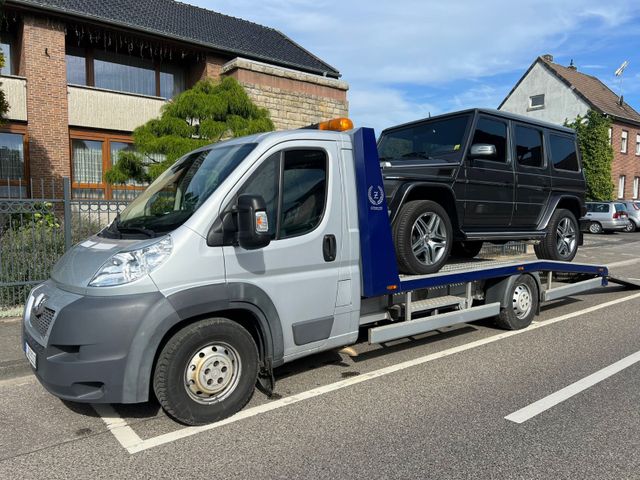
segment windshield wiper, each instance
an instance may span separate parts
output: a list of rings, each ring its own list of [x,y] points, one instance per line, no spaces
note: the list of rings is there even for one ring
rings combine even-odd
[[[140,233],[152,238],[156,236],[156,232],[152,230],[142,227],[134,227],[136,226],[127,227],[120,225],[116,224],[117,230],[121,233]]]

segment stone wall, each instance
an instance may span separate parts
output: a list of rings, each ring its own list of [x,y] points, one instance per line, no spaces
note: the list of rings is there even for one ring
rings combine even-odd
[[[221,74],[233,77],[243,85],[249,95],[256,104],[269,110],[277,130],[292,129],[334,118],[348,116],[347,83],[339,80],[305,73],[240,58],[236,58],[222,67]]]

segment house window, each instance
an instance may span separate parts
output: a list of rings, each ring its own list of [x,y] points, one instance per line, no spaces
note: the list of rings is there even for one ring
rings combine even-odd
[[[4,57],[4,66],[0,70],[0,75],[13,75],[16,73],[13,67],[13,56],[12,41],[8,36],[4,35],[0,37],[0,48]]]
[[[640,186],[640,177],[634,177],[633,188],[633,198],[634,200],[638,199]]]
[[[532,109],[540,109],[544,108],[545,104],[545,95],[543,94],[540,94],[536,95],[530,96],[529,108]]]
[[[640,155],[640,134],[637,134],[636,137],[636,155]]]
[[[608,136],[609,144],[612,145],[612,127],[609,127],[608,132]]]
[[[129,137],[99,133],[81,132],[71,132],[72,181],[73,197],[80,199],[91,199],[100,200],[105,199],[132,200],[146,188],[146,184],[130,181],[123,185],[109,185],[104,181],[105,173],[117,162],[119,152],[133,149],[133,144]]]
[[[185,90],[186,79],[184,69],[179,65],[159,63],[131,55],[82,48],[66,47],[67,79],[68,84],[92,86],[115,91],[167,98],[171,98]]]
[[[26,197],[27,193],[27,142],[26,133],[23,127],[14,127],[8,126],[5,130],[0,132],[0,197]]]
[[[628,131],[624,130],[622,130],[621,139],[621,153],[625,153],[626,155],[628,148]]]
[[[622,174],[619,178],[618,191],[618,196],[619,200],[624,198],[626,177]]]

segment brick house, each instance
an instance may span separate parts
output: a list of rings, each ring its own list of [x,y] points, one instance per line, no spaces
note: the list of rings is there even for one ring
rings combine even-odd
[[[622,199],[638,199],[640,186],[640,114],[597,78],[580,72],[575,65],[564,66],[554,63],[552,55],[544,55],[537,58],[505,98],[498,108],[510,112],[526,115],[554,123],[562,124],[567,120],[571,121],[579,115],[585,115],[591,108],[611,118],[610,139],[614,155],[612,170],[615,197]]]
[[[174,96],[204,78],[234,77],[243,85],[256,103],[270,110],[277,129],[293,128],[348,114],[347,86],[338,71],[278,31],[243,20],[170,0],[125,0],[114,2],[99,0],[6,0],[1,30],[1,45],[6,61],[0,80],[10,105],[7,122],[0,130],[0,196],[37,195],[38,185],[63,177],[71,177],[73,197],[99,199],[129,199],[144,187],[137,185],[112,187],[104,183],[104,174],[116,159],[118,150],[133,148],[131,133],[136,127],[159,115],[161,107]],[[61,187],[55,187],[55,195],[61,195]]]

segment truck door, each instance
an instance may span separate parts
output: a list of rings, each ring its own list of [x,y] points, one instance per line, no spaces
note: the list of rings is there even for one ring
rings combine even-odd
[[[543,144],[543,133],[541,129],[525,125],[513,123],[514,137],[513,141],[516,170],[516,206],[513,218],[512,224],[515,229],[530,230],[535,230],[551,191],[551,180],[548,163],[545,158]]]
[[[496,155],[471,158],[470,152],[467,154],[464,167],[466,176],[464,228],[467,232],[492,230],[509,226],[511,221],[514,198],[514,177],[513,168],[508,149],[507,124],[504,120],[489,116],[481,115],[478,119],[469,148],[477,144],[495,145],[496,149]]]
[[[236,195],[247,193],[262,195],[266,202],[271,243],[266,248],[250,251],[230,246],[224,247],[226,278],[229,283],[250,283],[262,290],[275,306],[282,326],[285,357],[320,347],[341,328],[334,321],[343,248],[342,202],[340,196],[340,170],[338,166],[338,150],[334,142],[312,141],[286,142],[285,147],[269,151],[240,187]]]

